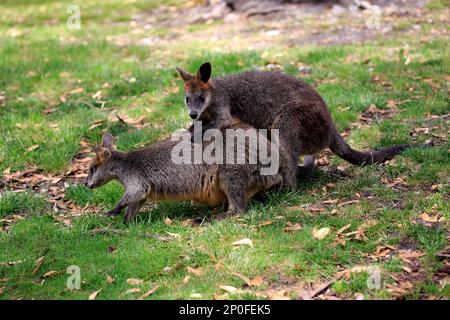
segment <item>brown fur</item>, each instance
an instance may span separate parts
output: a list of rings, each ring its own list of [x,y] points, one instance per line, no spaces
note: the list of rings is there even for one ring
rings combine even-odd
[[[305,155],[313,155],[328,147],[332,151],[344,159],[354,164],[361,165],[371,164],[386,161],[411,145],[399,145],[372,152],[360,152],[352,149],[339,134],[328,110],[326,103],[312,87],[300,79],[278,72],[266,72],[250,71],[224,77],[220,77],[211,79],[211,67],[210,63],[204,63],[195,76],[181,69],[177,68],[186,85],[186,105],[192,119],[204,121],[203,130],[211,128],[220,128],[229,124],[233,116],[238,117],[244,122],[258,129],[270,129],[275,128],[280,130],[280,144],[290,155],[289,160],[282,164],[283,180],[284,185],[291,188],[295,186],[297,177],[307,175],[313,169],[313,157],[307,156],[304,167],[298,167],[298,157]],[[206,89],[197,84],[204,81],[208,84]]]
[[[122,209],[127,208],[124,221],[128,222],[139,210],[147,200],[159,201],[164,200],[180,201],[191,200],[208,205],[213,206],[226,202],[228,203],[228,210],[224,213],[217,216],[218,219],[245,211],[246,203],[254,194],[280,184],[282,180],[281,175],[264,176],[260,174],[261,164],[248,164],[248,153],[246,164],[176,164],[172,162],[171,151],[178,142],[167,139],[156,143],[146,148],[125,153],[116,151],[113,143],[114,139],[109,133],[103,137],[102,145],[96,149],[96,156],[93,160],[85,185],[93,189],[104,184],[113,179],[120,181],[124,186],[126,190],[122,198],[115,208],[106,214],[113,216],[119,214]],[[231,125],[223,129],[249,129],[250,127],[234,120]],[[259,143],[266,143],[260,139]],[[247,143],[247,153],[249,148]]]

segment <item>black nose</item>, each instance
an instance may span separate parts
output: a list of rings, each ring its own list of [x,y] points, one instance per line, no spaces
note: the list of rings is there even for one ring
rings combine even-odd
[[[199,114],[195,111],[191,111],[190,110],[189,115],[191,118],[192,119],[196,119],[198,115]]]

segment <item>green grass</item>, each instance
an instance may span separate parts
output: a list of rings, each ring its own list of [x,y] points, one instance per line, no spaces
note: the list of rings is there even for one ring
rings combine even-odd
[[[320,169],[311,180],[301,182],[295,192],[270,192],[264,201],[252,201],[248,211],[239,219],[229,219],[194,228],[183,224],[184,219],[212,216],[213,209],[187,203],[160,203],[144,210],[131,225],[123,225],[121,217],[107,218],[98,213],[88,213],[70,218],[71,224],[62,223],[44,197],[29,191],[21,194],[0,189],[0,218],[7,220],[15,215],[24,216],[0,235],[0,278],[1,298],[46,299],[85,299],[94,291],[102,289],[97,299],[134,299],[154,286],[160,286],[151,299],[187,299],[196,293],[207,299],[224,292],[218,287],[225,284],[244,289],[244,282],[231,273],[236,272],[251,277],[264,275],[264,284],[234,298],[256,298],[274,288],[282,289],[293,283],[313,284],[334,278],[337,271],[357,265],[376,265],[381,268],[383,282],[393,281],[389,274],[401,274],[404,263],[395,252],[391,257],[374,262],[369,258],[381,244],[398,247],[407,240],[425,255],[419,259],[422,275],[407,298],[419,298],[421,294],[447,298],[450,292],[433,279],[442,263],[435,254],[448,245],[450,145],[447,138],[449,125],[442,119],[426,120],[427,115],[443,115],[450,111],[448,96],[449,53],[446,39],[437,37],[423,43],[417,38],[400,36],[354,45],[288,47],[275,41],[268,50],[251,50],[238,46],[218,52],[217,45],[195,39],[197,35],[218,25],[191,25],[187,31],[193,40],[146,47],[137,45],[117,46],[106,38],[128,34],[127,20],[134,14],[155,8],[155,1],[82,1],[83,26],[81,30],[69,30],[64,27],[67,1],[3,1],[0,8],[0,91],[5,92],[6,104],[0,107],[0,173],[9,168],[12,172],[33,166],[51,174],[64,173],[80,147],[81,138],[96,144],[106,129],[117,136],[119,149],[128,150],[150,143],[190,123],[183,105],[182,86],[174,67],[180,66],[193,71],[203,61],[212,61],[214,76],[263,67],[275,61],[288,73],[298,76],[297,63],[312,66],[312,74],[304,79],[314,85],[327,102],[339,129],[352,128],[347,139],[355,148],[379,148],[397,143],[422,142],[430,138],[439,141],[434,148],[409,150],[389,164],[366,167],[348,166],[342,172],[335,169],[346,163],[333,155],[330,159],[333,170]],[[82,207],[98,206],[106,211],[115,205],[124,190],[118,183],[111,183],[93,191],[79,185],[68,185],[64,197]],[[382,299],[391,297],[390,291],[367,289],[367,273],[359,273],[333,282],[332,291],[344,299],[361,292],[367,298]],[[390,100],[398,102],[397,110],[391,118],[375,120],[370,126],[357,127],[358,116],[372,104],[385,110]],[[378,222],[365,230],[366,239],[346,241],[345,246],[334,244],[337,230],[350,223],[347,232],[354,231],[368,219]],[[150,126],[139,129],[112,121],[116,112],[133,117],[145,116]],[[81,270],[81,290],[66,290],[66,267],[77,264]],[[355,200],[361,201],[347,206],[327,205],[324,212],[313,212],[298,207],[307,203],[319,206],[326,199]],[[415,223],[419,213],[437,211],[447,219],[438,226],[430,227]],[[129,278],[142,278],[141,294],[124,294],[132,287],[125,282]],[[126,235],[91,235],[90,230],[101,227],[122,230]],[[409,187],[399,190],[389,187],[383,181],[403,177]],[[164,242],[144,237],[146,233],[168,234],[178,234],[172,241]],[[312,229],[330,227],[331,233],[323,240],[312,238]],[[184,282],[188,266],[203,269],[203,275]],[[428,10],[431,15],[443,12],[442,1],[433,1]],[[255,246],[234,248],[231,243],[249,237]],[[287,222],[301,223],[302,229],[292,233],[283,232]],[[403,49],[406,42],[415,59],[406,65]],[[171,29],[156,27],[149,33],[159,36],[170,35]],[[436,127],[428,134],[411,135],[415,128]],[[44,255],[44,263],[34,275],[35,260]],[[42,279],[48,271],[63,271],[58,275]],[[104,105],[92,97],[100,90]],[[22,35],[11,37],[11,28],[21,31]],[[100,126],[90,129],[96,120],[104,121]],[[76,88],[84,88],[81,93],[67,94]],[[40,147],[32,152],[26,150],[36,143]],[[114,277],[114,284],[107,283],[106,276]],[[269,226],[256,227],[266,221],[273,221]],[[163,223],[167,217],[173,220],[171,226]],[[47,115],[44,111],[49,108],[56,109]],[[426,36],[428,28],[420,30]]]
[[[5,192],[0,195],[0,218],[5,217],[12,214],[18,214],[29,215],[44,212],[44,210],[49,209],[43,196],[37,195],[30,192],[21,192],[17,193],[9,192]]]

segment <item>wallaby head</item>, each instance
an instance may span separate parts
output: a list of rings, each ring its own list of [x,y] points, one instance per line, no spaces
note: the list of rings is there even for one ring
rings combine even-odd
[[[114,174],[116,167],[113,160],[112,153],[115,149],[115,139],[110,133],[106,133],[103,137],[101,145],[97,145],[93,148],[96,154],[95,158],[92,161],[89,170],[89,174],[85,181],[85,185],[89,188],[96,188],[105,184],[115,178],[115,174]]]
[[[210,105],[212,101],[212,89],[210,80],[211,74],[211,64],[208,62],[204,62],[200,67],[195,75],[192,74],[180,68],[176,68],[184,82],[185,96],[185,104],[188,110],[190,117],[194,120],[199,120],[201,115]]]

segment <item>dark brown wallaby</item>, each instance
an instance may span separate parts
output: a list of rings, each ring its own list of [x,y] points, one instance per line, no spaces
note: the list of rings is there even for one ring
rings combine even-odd
[[[251,152],[258,152],[258,150],[250,151],[246,142],[246,164],[207,164],[203,161],[199,164],[177,164],[172,161],[172,149],[180,142],[167,139],[156,143],[146,148],[128,152],[118,152],[114,145],[114,137],[108,133],[103,136],[102,144],[95,148],[96,156],[93,160],[85,184],[88,188],[96,188],[114,179],[123,184],[125,188],[125,193],[115,208],[106,214],[115,217],[122,209],[126,208],[124,219],[126,223],[134,217],[147,200],[193,200],[197,202],[213,206],[226,202],[228,203],[227,211],[215,217],[219,219],[245,211],[247,201],[254,195],[259,192],[281,184],[282,180],[281,174],[267,175],[261,175],[260,169],[264,165],[249,163],[248,158]],[[231,122],[222,132],[227,129],[249,129],[250,127],[242,124],[237,120]],[[258,147],[265,142],[270,153],[270,143],[262,137],[258,141]],[[188,141],[189,148],[193,148],[194,144]],[[226,137],[224,133],[224,139],[226,144]],[[209,144],[205,144],[204,148]]]
[[[277,72],[268,72],[250,71],[223,77],[211,78],[211,64],[207,62],[202,64],[196,74],[191,74],[179,68],[177,70],[184,81],[185,95],[185,103],[192,119],[204,121],[203,130],[211,128],[220,128],[230,122],[233,116],[258,129],[279,129],[280,145],[290,156],[289,161],[282,164],[284,185],[291,188],[295,186],[297,177],[306,173],[312,168],[313,158],[307,156],[304,168],[296,166],[301,155],[313,155],[328,147],[331,151],[353,164],[364,165],[382,162],[390,159],[411,145],[405,144],[370,152],[360,152],[353,149],[345,142],[336,128],[324,100],[312,87],[303,81],[292,76]]]

